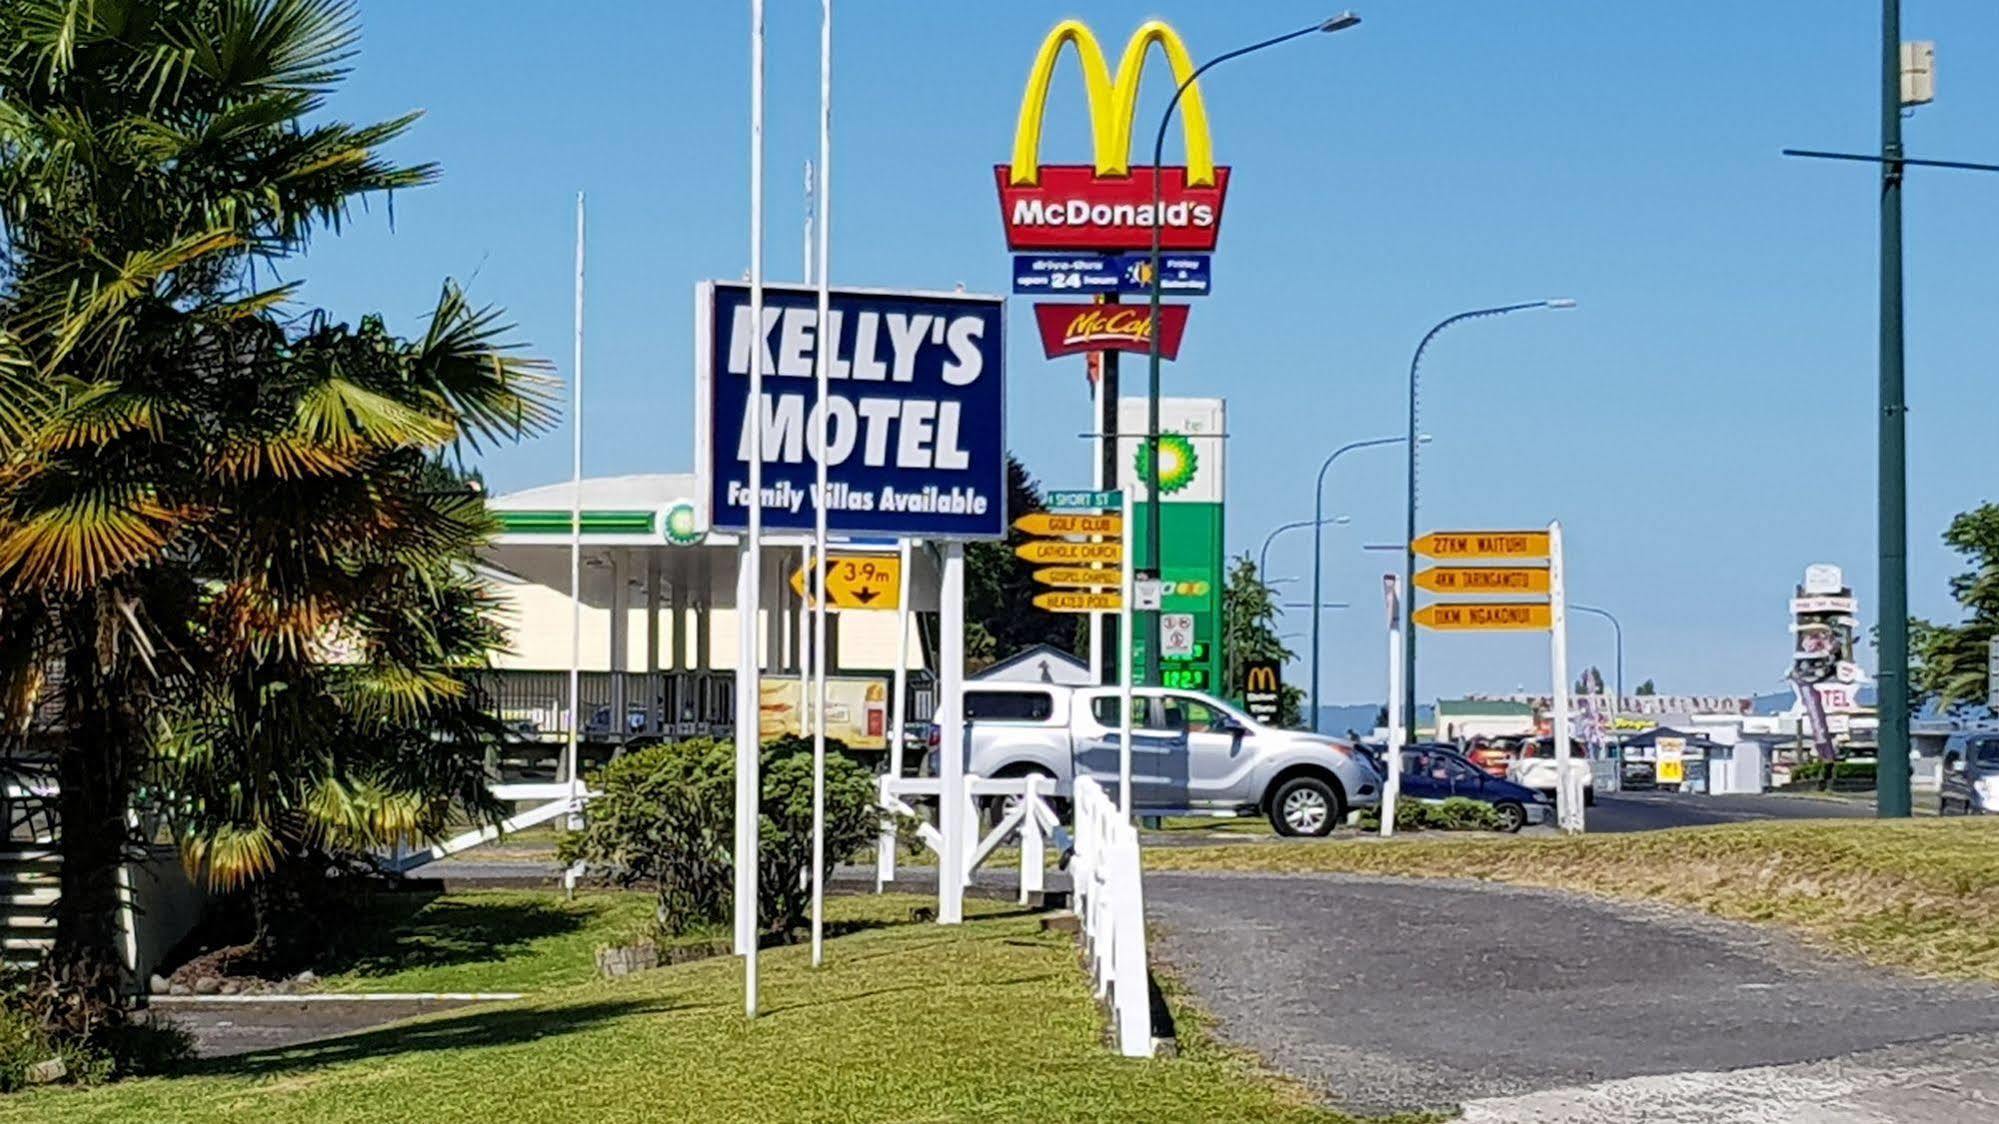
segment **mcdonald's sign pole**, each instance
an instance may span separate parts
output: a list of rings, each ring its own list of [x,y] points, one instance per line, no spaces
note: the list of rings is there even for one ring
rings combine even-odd
[[[1186,180],[1191,186],[1203,170],[1204,157],[1210,179],[1213,175],[1212,159],[1204,144],[1195,145],[1195,126],[1198,121],[1205,142],[1205,108],[1195,87],[1201,75],[1219,64],[1314,33],[1339,31],[1357,25],[1361,19],[1350,11],[1333,18],[1214,57],[1181,78],[1165,110],[1156,133],[1152,167],[1147,418],[1146,438],[1147,536],[1144,569],[1155,577],[1159,577],[1162,533],[1162,509],[1160,488],[1161,312],[1162,288],[1161,261],[1164,224],[1163,175],[1163,143],[1174,113],[1185,96],[1192,92],[1185,118],[1189,146]],[[1144,682],[1149,685],[1160,684],[1160,617],[1157,608],[1146,613]],[[1173,43],[1164,43],[1179,75],[1181,59],[1174,59]],[[1136,98],[1135,82],[1126,96]]]

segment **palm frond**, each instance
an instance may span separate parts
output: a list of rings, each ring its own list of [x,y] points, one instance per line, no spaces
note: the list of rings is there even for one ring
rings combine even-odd
[[[18,514],[18,522],[0,522],[0,575],[30,587],[51,587],[72,591],[87,589],[113,575],[159,556],[173,539],[180,513],[160,502],[151,489],[138,484],[92,481],[44,506]]]
[[[447,283],[419,351],[413,382],[448,405],[462,429],[464,442],[473,449],[483,448],[483,443],[517,439],[542,432],[555,423],[558,382],[550,376],[553,368],[546,360],[519,355],[522,345],[505,341],[515,326],[499,322],[500,311],[491,307],[474,310],[460,287]]]

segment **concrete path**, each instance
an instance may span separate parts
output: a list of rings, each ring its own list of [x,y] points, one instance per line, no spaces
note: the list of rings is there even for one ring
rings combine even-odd
[[[1980,1035],[1869,1051],[1824,1061],[1727,1071],[1648,1076],[1466,1103],[1464,1124],[1642,1124],[1705,1124],[1719,1120],[1744,1124],[1955,1124],[1999,1120],[1999,1068],[1993,1067],[1999,1036]]]
[[[1954,1104],[1993,1094],[1988,1073],[1999,1042],[1999,989],[1889,978],[1857,964],[1803,952],[1772,931],[1673,911],[1486,884],[1355,878],[1156,874],[1146,877],[1147,907],[1161,930],[1154,950],[1184,978],[1230,1038],[1347,1108],[1368,1111],[1465,1106],[1487,1121],[1875,1120],[1904,1118],[1814,1115],[1801,1107],[1841,1100],[1830,1074],[1897,1107],[1917,1094]],[[1977,1035],[1954,1065],[1957,1086],[1934,1081],[1946,1039]],[[1912,1119],[1979,1120],[1984,1109],[1966,1108],[1957,1115]],[[1685,1108],[1670,1116],[1654,1110],[1669,1099]],[[1742,1098],[1761,1103],[1745,1116]]]

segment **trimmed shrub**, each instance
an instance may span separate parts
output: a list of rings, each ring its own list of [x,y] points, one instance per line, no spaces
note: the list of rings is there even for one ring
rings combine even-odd
[[[588,805],[585,830],[565,838],[559,853],[565,864],[583,860],[621,886],[649,888],[656,896],[656,925],[661,936],[676,936],[729,920],[733,892],[734,750],[732,743],[695,739],[641,749],[616,760],[592,777],[592,787],[602,793]],[[759,923],[764,932],[786,935],[807,922],[810,905],[812,754],[810,739],[787,737],[766,742],[762,748],[759,843]],[[879,823],[872,772],[846,755],[844,746],[829,739],[826,767],[825,818],[825,877],[840,858],[856,851],[876,833]]]
[[[1865,788],[1873,787],[1877,779],[1876,763],[1871,761],[1842,761],[1833,762],[1832,782],[1835,786]],[[1800,763],[1792,768],[1791,783],[1795,784],[1820,782],[1825,778],[1828,762],[1815,758]]]
[[[1401,799],[1397,803],[1395,828],[1399,831],[1432,830],[1455,831],[1497,831],[1502,829],[1501,819],[1490,804],[1462,797],[1452,797],[1436,804],[1410,799]],[[1378,830],[1380,826],[1380,810],[1379,806],[1362,810],[1358,825],[1364,830]]]

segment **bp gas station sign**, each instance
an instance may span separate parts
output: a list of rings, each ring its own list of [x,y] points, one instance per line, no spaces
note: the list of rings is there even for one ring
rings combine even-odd
[[[1192,627],[1175,634],[1173,645],[1161,644],[1161,686],[1222,694],[1230,689],[1222,678],[1223,657],[1221,641],[1225,512],[1225,405],[1220,398],[1167,398],[1161,400],[1159,478],[1161,535],[1160,610],[1163,617],[1179,617]],[[1135,558],[1146,558],[1147,506],[1155,501],[1150,492],[1145,441],[1133,438],[1120,459],[1120,485],[1134,494]],[[1121,400],[1119,431],[1135,435],[1145,433],[1146,401],[1136,397]],[[1135,640],[1135,663],[1144,661],[1143,634]]]

